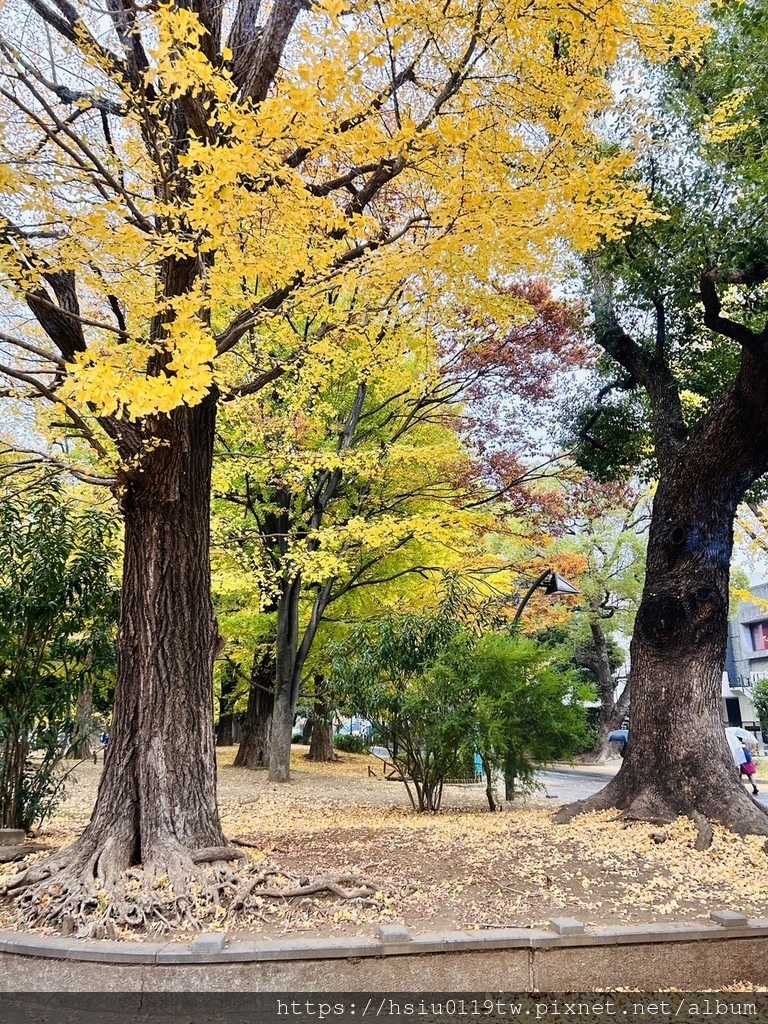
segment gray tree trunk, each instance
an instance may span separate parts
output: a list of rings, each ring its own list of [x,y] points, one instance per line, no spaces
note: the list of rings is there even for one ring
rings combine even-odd
[[[246,714],[242,726],[242,735],[234,763],[234,767],[242,767],[253,769],[267,768],[269,763],[274,701],[275,667],[275,658],[273,645],[268,645],[255,651],[251,674],[251,683]]]

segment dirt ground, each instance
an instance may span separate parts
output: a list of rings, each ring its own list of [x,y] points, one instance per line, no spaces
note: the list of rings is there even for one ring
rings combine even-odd
[[[269,784],[265,773],[232,768],[235,748],[220,749],[219,792],[224,831],[232,842],[242,844],[255,866],[274,866],[293,887],[334,875],[373,882],[371,898],[340,899],[331,894],[258,900],[245,917],[230,922],[222,909],[207,925],[264,937],[292,934],[374,934],[379,923],[403,923],[416,932],[448,928],[534,927],[566,913],[590,924],[705,919],[714,909],[729,909],[768,918],[768,859],[761,837],[739,838],[717,827],[710,850],[694,851],[695,829],[685,818],[668,827],[620,822],[613,813],[582,816],[566,827],[552,823],[553,803],[535,795],[499,814],[489,813],[482,786],[447,787],[440,815],[418,815],[411,810],[402,784],[381,779],[380,764],[367,756],[342,754],[338,763],[317,765],[305,760],[306,748],[295,747],[291,784]],[[36,839],[55,848],[71,842],[88,822],[102,765],[83,764],[73,775],[66,799],[54,819],[41,828]],[[12,903],[0,900],[0,928],[25,927]],[[0,884],[15,871],[12,865],[1,865]]]

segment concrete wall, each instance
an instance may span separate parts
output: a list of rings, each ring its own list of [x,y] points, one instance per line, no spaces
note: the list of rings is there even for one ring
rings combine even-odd
[[[235,942],[215,952],[203,953],[195,944],[103,943],[41,938],[37,956],[7,951],[14,941],[9,932],[0,939],[0,992],[56,993],[121,992],[121,1011],[130,1008],[130,993],[137,993],[137,1006],[147,993],[176,992],[222,993],[365,992],[579,992],[625,988],[641,990],[678,989],[688,991],[716,990],[739,983],[768,986],[768,920],[748,921],[739,915],[719,914],[719,923],[603,927],[588,930],[567,918],[547,929],[514,929],[473,933],[457,932],[426,934],[389,941],[358,939],[276,941],[272,943]],[[17,949],[25,940],[15,935]]]

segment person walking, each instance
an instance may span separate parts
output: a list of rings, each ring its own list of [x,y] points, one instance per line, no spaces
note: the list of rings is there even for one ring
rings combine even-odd
[[[745,776],[752,786],[752,794],[756,795],[760,792],[755,782],[756,768],[749,750],[745,744],[741,744],[744,756],[744,760],[739,767],[740,777]]]

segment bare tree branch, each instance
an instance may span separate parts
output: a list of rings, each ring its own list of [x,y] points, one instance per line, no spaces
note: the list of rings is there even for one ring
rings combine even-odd
[[[700,281],[701,296],[704,309],[704,322],[709,329],[736,342],[746,349],[755,354],[761,355],[765,354],[768,337],[768,325],[759,335],[749,328],[721,315],[721,304],[717,291],[716,282],[718,278],[716,272],[709,271],[702,274]]]
[[[266,24],[259,33],[252,32],[249,42],[245,42],[241,31],[246,26],[241,22],[237,27],[239,52],[236,58],[237,66],[242,69],[243,80],[240,90],[241,97],[258,103],[265,99],[277,73],[286,44],[299,13],[307,8],[306,0],[275,0]],[[243,9],[243,19],[252,18],[253,7],[253,3]]]
[[[65,0],[53,0],[59,12],[52,10],[44,0],[23,0],[32,10],[64,39],[76,44],[81,48],[86,47],[89,52],[97,56],[106,71],[116,77],[125,81],[131,81],[127,66],[113,53],[101,45],[82,20],[76,9]]]

